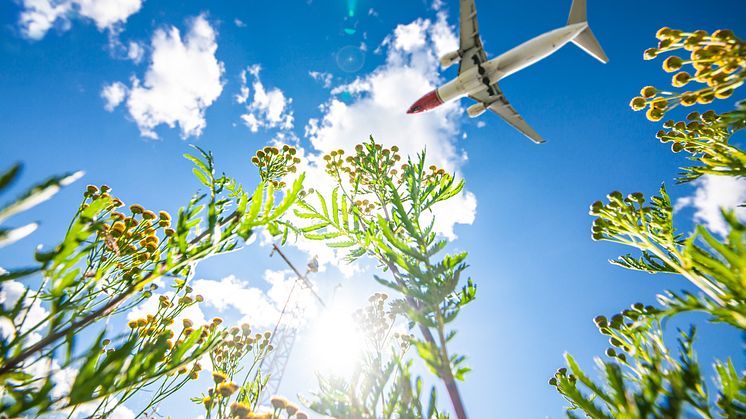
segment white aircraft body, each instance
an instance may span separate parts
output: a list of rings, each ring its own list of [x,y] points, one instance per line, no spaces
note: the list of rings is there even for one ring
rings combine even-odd
[[[494,112],[537,144],[545,142],[537,132],[530,127],[505,98],[496,82],[550,55],[571,41],[601,62],[606,63],[608,59],[589,27],[586,17],[586,0],[573,0],[567,26],[545,33],[526,42],[493,59],[488,60],[479,35],[474,0],[460,0],[460,42],[459,49],[440,57],[441,64],[445,69],[459,60],[460,64],[457,78],[425,95],[412,105],[407,112],[411,114],[431,110],[447,102],[466,96],[478,102],[466,109],[470,117],[477,117],[489,109]]]

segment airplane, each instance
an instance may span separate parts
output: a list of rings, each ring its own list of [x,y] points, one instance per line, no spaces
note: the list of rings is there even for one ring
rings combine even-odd
[[[488,60],[478,31],[477,16],[474,0],[460,0],[460,44],[458,50],[443,55],[439,60],[444,69],[459,61],[458,77],[428,93],[414,103],[408,110],[408,115],[431,110],[445,103],[466,96],[478,102],[467,109],[468,115],[473,118],[479,116],[489,109],[495,113],[535,143],[540,144],[546,142],[534,129],[530,127],[505,98],[497,82],[502,79],[549,56],[569,42],[572,42],[590,55],[603,63],[608,63],[608,58],[590,29],[586,15],[586,0],[573,0],[567,25],[540,35],[512,49],[493,59]]]

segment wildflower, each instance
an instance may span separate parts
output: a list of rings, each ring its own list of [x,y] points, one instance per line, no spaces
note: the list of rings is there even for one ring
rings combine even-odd
[[[683,63],[683,60],[677,56],[671,56],[666,59],[663,63],[663,69],[667,72],[673,72],[680,69]]]
[[[169,237],[173,236],[175,234],[175,230],[171,228],[167,228],[164,230],[164,234]]]
[[[650,48],[646,50],[645,49],[643,57],[645,61],[646,60],[650,60],[654,59],[657,55],[658,51],[656,48]]]
[[[691,80],[691,76],[689,73],[682,71],[673,76],[672,81],[672,85],[675,87],[681,87],[685,85]]]
[[[295,405],[291,403],[288,403],[287,407],[285,409],[289,416],[291,416],[298,412],[299,408]]]
[[[139,214],[144,212],[144,208],[140,205],[139,204],[135,204],[130,206],[130,211],[134,214]]]
[[[715,93],[710,91],[711,92],[701,92],[698,96],[696,101],[700,104],[708,104],[712,102],[715,98]]]
[[[654,99],[651,103],[651,108],[658,109],[662,110],[667,108],[668,102],[666,99],[662,98],[658,97],[660,98]]]
[[[296,413],[296,418],[299,419],[308,419],[308,415],[307,413],[303,411],[300,411]]]
[[[719,99],[726,99],[731,96],[733,92],[733,88],[728,88],[730,89],[720,90],[715,93],[715,97]]]
[[[190,328],[194,325],[193,324],[192,320],[188,319],[183,319],[183,324],[184,328]]]
[[[251,409],[249,405],[245,403],[235,402],[230,405],[231,414],[240,418],[246,418],[250,412],[251,414]]]
[[[651,86],[647,86],[642,89],[641,89],[640,93],[643,98],[650,98],[654,97],[658,90]]]
[[[681,95],[680,102],[683,106],[690,106],[694,105],[697,101],[697,96],[694,94],[690,93],[686,93]]]
[[[135,320],[130,320],[128,323],[128,327],[131,329],[136,329],[138,326],[138,322]]]
[[[219,317],[214,317],[211,322],[216,325],[218,325],[222,323],[223,321],[223,319]]]
[[[212,399],[210,396],[207,396],[202,399],[202,404],[207,408],[209,408],[211,405],[213,400]]]
[[[219,384],[225,381],[226,379],[226,374],[220,371],[214,371],[212,374],[213,379],[216,384]]]
[[[281,396],[275,395],[270,398],[270,403],[274,409],[283,409],[287,407],[289,402],[288,401],[288,400]]]
[[[657,31],[656,36],[657,40],[662,40],[667,39],[670,34],[672,30],[668,27],[662,27]]]
[[[171,220],[171,217],[169,213],[165,211],[160,211],[159,214],[159,218],[162,220]]]
[[[144,211],[142,215],[145,220],[153,220],[157,218],[157,216],[153,211],[147,210],[148,211]]]
[[[664,114],[662,110],[654,108],[651,107],[646,113],[646,115],[647,119],[653,122],[655,122],[659,121],[663,118]]]
[[[230,396],[238,390],[238,385],[232,382],[223,382],[217,385],[217,391],[221,396],[225,397],[229,397]]]

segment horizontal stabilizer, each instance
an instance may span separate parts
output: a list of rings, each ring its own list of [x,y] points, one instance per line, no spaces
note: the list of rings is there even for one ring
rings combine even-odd
[[[590,28],[588,27],[575,37],[572,41],[574,43],[583,50],[595,58],[603,63],[607,63],[609,60]]]

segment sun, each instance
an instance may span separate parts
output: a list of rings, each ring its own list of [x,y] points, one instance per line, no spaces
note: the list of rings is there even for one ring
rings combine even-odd
[[[347,378],[353,374],[363,355],[364,347],[364,339],[352,315],[354,309],[344,304],[336,304],[322,312],[318,318],[309,324],[311,356],[318,373],[325,376],[332,376]]]

